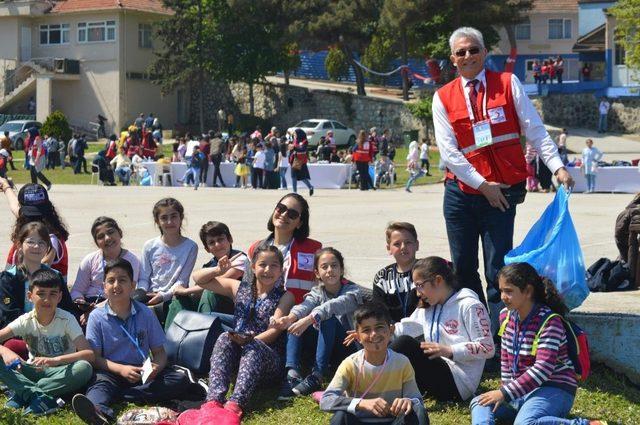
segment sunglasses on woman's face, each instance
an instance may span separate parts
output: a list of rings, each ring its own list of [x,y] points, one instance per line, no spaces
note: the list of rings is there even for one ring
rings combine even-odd
[[[467,53],[467,52],[471,55],[475,55],[479,53],[481,48],[477,47],[472,47],[468,49],[460,49],[454,52],[455,56],[460,57],[465,57]]]
[[[278,214],[282,215],[286,215],[289,219],[294,220],[300,217],[300,212],[299,212],[294,209],[292,209],[281,203],[278,203],[275,208],[275,211],[279,213]]]

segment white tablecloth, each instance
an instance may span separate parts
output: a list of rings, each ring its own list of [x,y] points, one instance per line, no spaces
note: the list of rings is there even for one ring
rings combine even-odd
[[[308,164],[309,171],[312,185],[316,188],[321,189],[339,189],[348,183],[351,166],[348,164],[342,164],[332,163],[330,164]],[[224,183],[229,187],[233,187],[236,177],[234,173],[236,163],[220,163],[220,170]],[[182,162],[175,162],[170,164],[171,175],[171,179],[173,186],[181,186],[177,179],[182,179],[187,169],[186,163]],[[158,165],[156,162],[146,162],[142,164],[149,172],[152,177],[153,186],[161,184],[156,176]],[[209,164],[209,169],[207,177],[207,185],[211,186],[213,182],[213,164]],[[291,173],[289,168],[286,175],[287,185],[291,189]],[[306,188],[302,182],[298,182],[298,187]]]
[[[640,172],[638,167],[629,166],[629,167],[599,167],[596,174],[596,192],[609,192],[632,193],[636,193],[640,192]],[[587,187],[585,176],[578,167],[567,167],[569,172],[575,180],[574,192],[585,192]]]

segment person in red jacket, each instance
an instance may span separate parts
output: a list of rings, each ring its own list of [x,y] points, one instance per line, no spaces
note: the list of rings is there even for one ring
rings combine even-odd
[[[374,144],[366,137],[366,133],[364,130],[360,130],[352,156],[352,160],[355,162],[358,173],[360,177],[360,190],[368,190],[369,188],[376,189],[371,179],[369,172],[369,163],[373,160],[374,152]]]
[[[481,32],[473,28],[464,27],[456,30],[450,37],[451,59],[460,75],[435,93],[433,100],[433,115],[436,140],[443,161],[447,168],[444,199],[444,214],[452,261],[463,285],[475,291],[483,303],[487,305],[478,270],[478,239],[482,242],[488,303],[496,331],[500,300],[496,277],[504,262],[504,255],[512,249],[516,205],[523,202],[526,194],[525,182],[527,177],[526,164],[520,136],[525,137],[560,183],[569,188],[574,183],[558,154],[557,149],[517,77],[510,73],[486,71],[484,65],[487,53]]]

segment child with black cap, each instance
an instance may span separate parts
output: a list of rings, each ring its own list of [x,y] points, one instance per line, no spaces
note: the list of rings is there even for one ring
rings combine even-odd
[[[27,184],[22,187],[17,195],[11,188],[8,180],[0,177],[0,191],[4,193],[10,209],[16,218],[16,222],[11,237],[14,244],[10,250],[6,261],[7,265],[13,265],[17,262],[18,251],[15,245],[18,233],[24,224],[35,221],[40,221],[50,230],[51,248],[43,259],[43,263],[47,264],[61,273],[66,281],[68,266],[68,256],[66,242],[69,236],[68,230],[50,201],[46,189],[40,184]]]

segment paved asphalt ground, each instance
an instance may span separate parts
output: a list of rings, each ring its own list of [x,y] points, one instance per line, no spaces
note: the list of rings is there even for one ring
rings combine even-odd
[[[173,196],[180,200],[186,208],[185,235],[199,242],[197,233],[201,225],[208,220],[223,221],[229,225],[234,236],[234,246],[245,251],[251,242],[267,235],[266,222],[275,204],[285,191],[200,188],[197,192],[190,188],[138,187],[110,187],[79,185],[55,185],[50,196],[69,227],[71,235],[68,245],[70,256],[69,282],[73,282],[78,265],[83,256],[95,249],[90,233],[91,222],[99,215],[107,215],[117,219],[124,231],[124,245],[139,255],[145,241],[159,234],[154,226],[151,213],[153,204],[162,197]],[[410,221],[416,225],[420,241],[419,258],[434,254],[449,258],[449,250],[442,210],[443,186],[439,184],[415,187],[414,193],[409,194],[401,190],[383,190],[364,192],[356,190],[318,190],[311,199],[306,190],[301,192],[311,203],[311,236],[340,250],[345,256],[348,276],[357,283],[369,286],[376,271],[392,261],[385,248],[384,228],[392,220]],[[613,238],[613,227],[616,216],[633,197],[629,194],[573,194],[570,200],[571,213],[578,232],[587,265],[602,257],[616,258],[617,251]],[[625,293],[591,295],[582,308],[588,311],[640,312],[640,291]],[[553,194],[528,194],[525,203],[519,206],[516,220],[515,243],[517,245],[553,198]],[[5,209],[0,222],[0,233],[8,235],[14,220]],[[0,239],[0,251],[4,256],[9,248],[8,236]],[[207,260],[207,254],[202,248],[199,253],[198,266]]]

